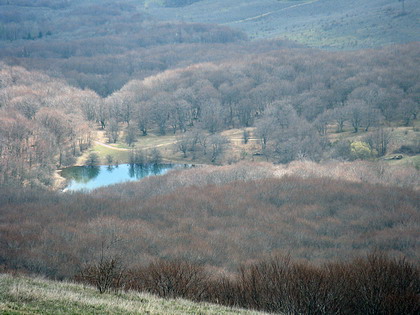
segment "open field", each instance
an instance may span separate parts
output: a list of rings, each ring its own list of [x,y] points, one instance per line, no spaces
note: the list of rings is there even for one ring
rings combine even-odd
[[[265,314],[260,312],[241,310],[204,303],[195,303],[180,299],[161,299],[151,295],[136,292],[100,294],[92,287],[66,282],[56,282],[39,278],[19,277],[6,274],[0,274],[0,313],[9,315],[32,314],[49,314],[53,315],[64,314],[159,314],[163,315],[168,314],[244,314]]]

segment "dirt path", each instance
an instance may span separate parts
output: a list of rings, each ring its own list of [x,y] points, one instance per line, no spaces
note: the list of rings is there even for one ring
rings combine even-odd
[[[313,0],[313,1],[302,3],[294,5],[281,9],[272,11],[262,14],[252,17],[235,21],[227,22],[228,23],[223,23],[223,25],[236,24],[250,21],[257,20],[259,19],[273,14],[291,9],[302,6],[307,5],[320,1],[321,0]]]
[[[100,142],[95,140],[94,143],[104,147],[118,151],[130,151],[133,149],[121,148],[116,147]],[[152,148],[161,147],[171,145],[175,143],[176,142],[172,142],[170,143],[166,143],[155,145],[151,147],[144,147],[149,149]]]
[[[106,144],[95,140],[94,143],[95,143],[101,146],[111,149],[118,151],[130,151],[130,149],[122,148],[112,147],[114,146],[108,145]]]

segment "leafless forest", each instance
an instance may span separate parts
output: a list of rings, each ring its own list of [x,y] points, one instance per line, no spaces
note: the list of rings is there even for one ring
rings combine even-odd
[[[415,314],[419,312],[420,150],[420,46],[419,42],[390,43],[370,49],[348,50],[322,49],[285,39],[250,39],[246,31],[222,25],[163,20],[150,13],[158,9],[185,10],[204,1],[86,1],[0,1],[0,271],[41,274],[54,279],[74,279],[96,285],[101,293],[113,289],[133,289],[170,297],[180,297],[273,312],[313,314]],[[151,136],[173,142],[164,159],[200,166],[134,182],[105,187],[89,192],[61,192],[57,187],[57,170],[77,164],[97,165],[113,158],[95,151],[95,142],[104,140],[111,149],[130,151],[128,162],[142,167],[146,154],[140,144]],[[153,152],[161,160],[163,144],[157,144]],[[410,4],[396,17],[411,16]]]
[[[206,154],[210,163],[216,163],[228,141],[219,132],[233,128],[255,127],[255,135],[260,141],[260,153],[273,162],[285,163],[301,158],[317,161],[330,158],[353,159],[386,155],[390,137],[387,126],[394,125],[409,126],[416,120],[419,107],[418,58],[420,48],[417,43],[375,51],[342,52],[338,53],[298,49],[279,51],[219,64],[205,63],[177,70],[170,70],[143,80],[132,80],[120,90],[104,98],[89,90],[81,90],[39,72],[29,72],[21,67],[3,65],[1,73],[2,122],[1,126],[2,140],[1,182],[8,185],[13,182],[31,185],[50,185],[52,172],[56,167],[72,165],[80,154],[90,146],[92,140],[91,131],[98,126],[106,130],[111,143],[117,141],[123,129],[130,143],[152,130],[161,135],[172,133],[179,136],[177,149],[186,157],[192,158]],[[364,136],[363,144],[368,144],[367,152],[362,150],[352,153],[350,141],[331,141],[327,134],[343,132],[344,126]],[[418,139],[404,148],[412,154],[418,154]]]

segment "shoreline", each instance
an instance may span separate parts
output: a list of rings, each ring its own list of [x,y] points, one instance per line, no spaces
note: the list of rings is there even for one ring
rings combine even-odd
[[[54,171],[53,179],[54,181],[53,185],[51,186],[51,190],[55,191],[59,191],[61,192],[66,188],[68,180],[65,178],[61,176],[62,169],[58,169]]]
[[[62,171],[67,168],[78,167],[84,167],[87,165],[79,165],[76,163],[75,165],[69,166],[65,168],[55,170],[54,173],[53,177],[54,183],[50,186],[50,190],[60,192],[65,192],[68,185],[70,181],[71,180],[67,179],[61,175]],[[191,167],[189,168],[202,167],[206,165],[206,164],[184,163],[180,163],[175,161],[167,160],[166,161],[162,161],[161,165],[187,165]],[[126,165],[130,165],[130,163],[120,163],[117,165],[111,165],[112,166]],[[105,164],[102,164],[98,165],[94,165],[98,167],[103,166],[111,166]]]

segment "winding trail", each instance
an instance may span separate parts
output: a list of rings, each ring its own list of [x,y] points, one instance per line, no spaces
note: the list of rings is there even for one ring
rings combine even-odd
[[[259,19],[273,14],[291,9],[302,6],[307,5],[320,1],[321,0],[313,0],[313,1],[302,3],[294,5],[284,8],[277,10],[272,11],[265,13],[252,17],[239,20],[235,21],[228,22],[226,23],[222,23],[222,25],[236,24],[250,21],[257,20]]]
[[[108,145],[106,144],[95,140],[94,143],[107,148],[119,151],[130,151],[130,149],[122,148],[112,147],[114,146]]]
[[[101,142],[95,140],[94,143],[101,146],[118,151],[130,151],[133,149],[122,148],[115,147]],[[166,146],[174,144],[176,142],[172,142],[170,143],[165,143],[151,146],[143,148],[148,149],[153,148]],[[136,148],[132,148],[134,149]]]

